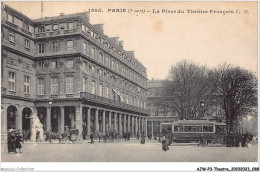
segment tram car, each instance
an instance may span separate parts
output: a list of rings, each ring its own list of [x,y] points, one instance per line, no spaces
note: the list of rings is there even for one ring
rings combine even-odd
[[[180,121],[169,123],[161,123],[160,128],[161,132],[167,132],[169,141],[172,142],[195,142],[199,141],[201,137],[207,141],[207,143],[219,143],[224,144],[224,140],[226,135],[226,125],[225,123],[213,122],[206,120],[178,120]]]

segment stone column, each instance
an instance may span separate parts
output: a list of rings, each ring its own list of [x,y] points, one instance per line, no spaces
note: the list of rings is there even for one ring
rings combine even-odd
[[[8,134],[7,129],[7,106],[3,106],[2,104],[3,109],[1,109],[1,139],[3,144],[3,141],[7,141],[7,132]]]
[[[141,126],[140,128],[141,121],[139,116],[138,118],[138,132],[140,136],[141,132]]]
[[[91,116],[90,112],[90,108],[87,108],[87,136],[90,136],[90,114]]]
[[[51,107],[47,107],[46,110],[46,122],[47,120],[46,125],[46,129],[47,131],[51,130]]]
[[[112,127],[111,122],[111,112],[110,111],[108,112],[109,116],[109,120],[108,125],[109,123],[109,129],[110,131]]]
[[[122,137],[123,132],[122,134],[122,116],[123,115],[119,114],[119,132]]]
[[[147,125],[147,116],[145,119],[145,130],[146,138],[148,136]]]
[[[126,114],[124,114],[124,132],[126,132]]]
[[[105,133],[106,131],[105,117],[105,110],[103,110],[102,115],[103,129],[103,131],[101,132]]]
[[[138,119],[136,115],[135,117],[135,133],[137,136],[138,132]]]
[[[135,124],[134,120],[134,116],[132,116],[132,129],[131,127],[132,131],[132,137],[134,137],[134,124]]]
[[[115,111],[114,116],[114,129],[117,133],[117,113]]]
[[[64,133],[64,106],[61,106],[60,109],[60,132],[63,133]]]
[[[152,120],[151,122],[151,129],[152,137],[154,137],[154,133],[153,126],[154,122]]]
[[[76,118],[75,125],[75,129],[78,129],[79,131],[79,135],[81,138],[82,134],[82,106],[80,105],[78,106],[76,106]]]
[[[17,111],[15,112],[16,118],[16,129],[21,131],[19,132],[22,132],[22,113],[23,107],[19,105],[18,104]]]
[[[99,130],[98,117],[98,109],[95,109],[95,130]]]
[[[131,131],[130,126],[130,115],[128,115],[128,132],[130,132]]]
[[[75,127],[75,114],[73,113],[71,117],[71,129],[74,129]]]
[[[57,118],[58,124],[57,123],[58,127],[57,128],[59,133],[61,133],[61,115],[59,114],[57,114]]]

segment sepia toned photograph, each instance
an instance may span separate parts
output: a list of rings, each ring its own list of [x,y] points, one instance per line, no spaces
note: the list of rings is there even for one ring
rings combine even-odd
[[[258,162],[258,1],[218,1],[188,2],[168,1],[162,2],[134,1],[1,1],[1,162],[152,162]],[[234,165],[225,169],[217,166],[208,167],[198,165],[192,171],[259,171],[258,166]],[[38,169],[20,165],[20,170],[36,171]],[[2,171],[11,171],[10,167],[2,167]]]

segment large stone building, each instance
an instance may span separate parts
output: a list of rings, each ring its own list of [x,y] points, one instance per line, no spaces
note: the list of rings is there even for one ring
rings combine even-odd
[[[163,99],[161,95],[162,84],[162,80],[149,80],[147,83],[148,94],[147,99],[147,108],[150,112],[151,115],[148,118],[148,132],[149,132],[153,135],[156,131],[156,133],[160,132],[160,124],[163,123],[174,122],[179,120],[178,114],[171,108],[161,104],[160,101],[163,101]]]
[[[149,80],[147,83],[148,94],[147,99],[147,108],[150,112],[148,113],[152,114],[148,117],[148,132],[151,132],[152,134],[160,132],[160,124],[163,123],[169,123],[178,121],[180,119],[177,112],[172,108],[165,103],[162,103],[166,100],[161,96],[162,86],[162,80]],[[222,109],[217,105],[211,104],[208,108],[207,106],[207,111],[204,107],[206,103],[209,104],[209,103],[203,101],[201,105],[201,109],[199,114],[196,115],[199,119],[203,119],[211,121],[221,122],[225,122],[225,119],[224,110]]]
[[[114,129],[122,134],[127,131],[131,132],[132,136],[143,131],[147,131],[147,122],[148,110],[146,110],[147,82],[146,68],[136,59],[133,51],[125,51],[123,48],[123,42],[119,41],[117,37],[110,38],[104,34],[102,24],[93,25],[89,23],[89,13],[79,13],[68,15],[62,14],[56,17],[50,17],[33,20],[24,15],[18,11],[2,3],[2,55],[1,59],[2,65],[2,73],[1,77],[2,81],[1,91],[2,101],[2,121],[1,125],[2,129],[2,138],[6,139],[8,129],[30,130],[32,126],[31,114],[37,114],[43,126],[44,130],[63,133],[66,125],[70,128],[78,129],[80,134],[84,130],[89,137],[90,131],[97,130],[104,132],[110,129]]]

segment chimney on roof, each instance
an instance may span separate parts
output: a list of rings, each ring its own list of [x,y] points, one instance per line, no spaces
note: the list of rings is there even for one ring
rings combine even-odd
[[[123,47],[123,41],[119,41],[119,45],[122,49]]]
[[[117,46],[119,46],[119,40],[118,42],[119,38],[117,37],[114,37],[110,38],[110,39],[114,45],[115,44]]]
[[[59,16],[64,16],[65,14],[64,13],[60,13]]]
[[[93,26],[97,29],[97,30],[103,34],[104,34],[104,32],[103,28],[104,24],[97,24]]]
[[[135,56],[135,51],[131,50],[133,51],[126,51],[129,52],[134,58]]]

